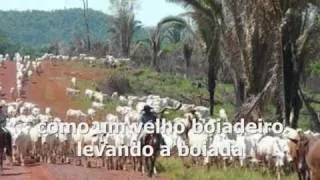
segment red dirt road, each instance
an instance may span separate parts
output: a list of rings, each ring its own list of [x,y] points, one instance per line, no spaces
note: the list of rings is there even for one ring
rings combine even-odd
[[[11,62],[5,62],[5,63],[4,67],[0,68],[0,85],[2,88],[2,95],[4,95],[2,99],[7,100],[5,101],[12,100],[9,93],[11,88],[14,87],[15,89],[16,85],[16,67],[15,63]]]
[[[71,108],[70,100],[65,93],[65,88],[68,86],[70,77],[75,76],[80,79],[85,79],[87,80],[94,79],[100,75],[99,73],[92,70],[78,69],[64,64],[55,66],[48,62],[45,62],[43,66],[44,71],[40,76],[35,73],[24,89],[26,90],[23,99],[37,104],[41,107],[51,107],[56,116],[63,118],[67,108]],[[5,165],[4,175],[0,176],[0,180],[139,180],[148,179],[145,175],[143,176],[140,172],[122,171],[111,171],[101,168],[87,168],[69,165],[34,165],[27,167],[14,166],[10,167]],[[11,100],[9,93],[11,87],[15,87],[16,81],[16,67],[14,62],[6,62],[6,68],[4,69],[0,68],[0,81],[5,95],[3,99],[10,101]],[[153,179],[166,179],[168,178],[157,177]]]

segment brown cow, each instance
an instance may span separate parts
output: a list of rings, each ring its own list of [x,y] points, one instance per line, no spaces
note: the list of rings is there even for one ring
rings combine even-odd
[[[307,155],[306,156],[306,161],[308,166],[310,170],[311,180],[320,180],[320,138],[318,135],[317,137],[313,137],[313,138],[309,140],[309,150]]]
[[[299,178],[299,180],[320,180],[320,136],[305,135],[302,131],[301,133],[300,131],[298,139],[290,139],[292,142],[296,144],[295,163],[297,170]]]

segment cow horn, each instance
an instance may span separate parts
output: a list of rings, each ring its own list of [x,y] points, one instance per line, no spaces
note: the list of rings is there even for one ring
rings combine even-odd
[[[159,113],[161,115],[162,117],[162,115],[165,111],[170,110],[176,111],[180,109],[182,106],[181,102],[176,108],[172,108],[168,107],[163,108]]]

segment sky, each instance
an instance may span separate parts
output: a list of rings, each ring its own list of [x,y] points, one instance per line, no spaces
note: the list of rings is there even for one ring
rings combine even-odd
[[[140,8],[137,14],[137,19],[141,21],[146,26],[150,26],[154,25],[161,19],[166,16],[171,15],[177,15],[186,11],[181,6],[174,4],[166,2],[166,0],[140,0]],[[1,10],[53,10],[58,9],[82,7],[82,0],[9,0],[5,2],[7,3],[2,3],[0,7]],[[89,0],[89,8],[102,11],[105,13],[111,14],[110,13],[108,0]]]

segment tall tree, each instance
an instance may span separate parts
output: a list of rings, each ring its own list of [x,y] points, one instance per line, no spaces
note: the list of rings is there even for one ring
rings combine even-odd
[[[266,93],[279,88],[271,88],[276,86],[280,83],[279,76],[282,64],[281,61],[281,40],[279,28],[281,21],[279,14],[279,3],[270,0],[262,1],[249,0],[245,2],[228,0],[229,1],[224,1],[225,13],[229,13],[229,16],[224,19],[231,21],[226,23],[233,33],[234,34],[237,48],[239,52],[239,56],[230,63],[233,68],[235,68],[236,90],[239,108],[234,120],[237,120],[244,118],[248,121],[256,120],[262,116],[263,109],[265,100],[267,99],[265,95],[271,93]]]
[[[140,29],[141,29],[141,22],[135,19],[135,9],[137,9],[137,3],[139,3],[135,0],[110,0],[111,4],[111,7],[114,11],[114,15],[113,24],[111,30],[114,34],[115,39],[119,44],[121,51],[121,56],[128,57],[130,56],[130,49],[134,34],[136,32]]]
[[[223,18],[222,7],[220,1],[204,0],[168,0],[169,2],[173,2],[183,4],[192,8],[193,10],[192,15],[198,26],[199,32],[205,45],[206,56],[208,63],[208,75],[207,73],[208,81],[208,85],[210,108],[210,114],[213,115],[214,111],[214,97],[216,85],[217,75],[218,70],[220,62],[220,43],[222,31],[221,23]]]
[[[240,56],[239,60],[236,60],[238,71],[243,73],[243,80],[240,79],[241,90],[239,92],[243,93],[244,101],[243,107],[246,107],[247,111],[245,111],[238,116],[245,116],[254,114],[260,116],[263,109],[264,99],[261,93],[266,94],[265,89],[269,84],[269,90],[275,94],[277,102],[277,114],[280,120],[284,120],[283,123],[296,128],[299,116],[299,112],[302,107],[301,97],[299,97],[299,88],[300,78],[303,72],[308,58],[314,53],[306,51],[306,47],[315,42],[309,36],[316,31],[313,27],[315,12],[308,3],[314,1],[301,1],[297,0],[275,1],[267,0],[261,1],[249,0],[245,2],[228,0],[226,6],[231,13],[239,52]],[[275,73],[276,78],[269,78],[274,76]],[[274,68],[276,64],[277,69]]]
[[[87,51],[89,52],[91,49],[90,31],[89,22],[88,11],[89,9],[88,4],[88,0],[82,0],[83,6],[83,12],[85,23],[86,28],[87,44]]]
[[[172,27],[170,27],[166,33],[165,33],[172,43],[179,44],[183,45],[182,46],[182,51],[185,63],[185,75],[188,76],[191,63],[191,59],[195,46],[200,41],[198,37],[194,31],[191,24],[184,19],[180,17],[172,17],[172,21],[175,22]],[[201,46],[200,44],[197,45]]]
[[[160,65],[159,58],[163,51],[161,49],[161,44],[166,38],[171,42],[169,43],[176,43],[181,40],[181,34],[182,30],[186,30],[187,31],[192,32],[191,28],[183,18],[179,17],[171,16],[169,16],[164,18],[157,23],[157,26],[149,29],[149,37],[146,41],[149,47],[151,56],[152,57],[151,62],[151,66],[157,70],[158,71],[160,71]]]
[[[319,58],[315,56],[316,54],[310,44],[317,46],[315,43],[318,35],[314,34],[319,32],[319,24],[316,22],[319,21],[319,16],[317,7],[307,3],[318,3],[315,1],[305,1],[289,0],[282,3],[281,5],[283,21],[282,28],[283,59],[284,69],[283,73],[284,79],[284,85],[285,89],[284,93],[285,97],[285,119],[284,123],[294,128],[298,128],[299,113],[302,107],[302,96],[299,92],[299,87],[301,82],[301,78],[305,71],[305,69],[310,62],[310,59]],[[311,129],[318,127],[318,131],[320,128],[320,124],[318,123],[311,126]]]

